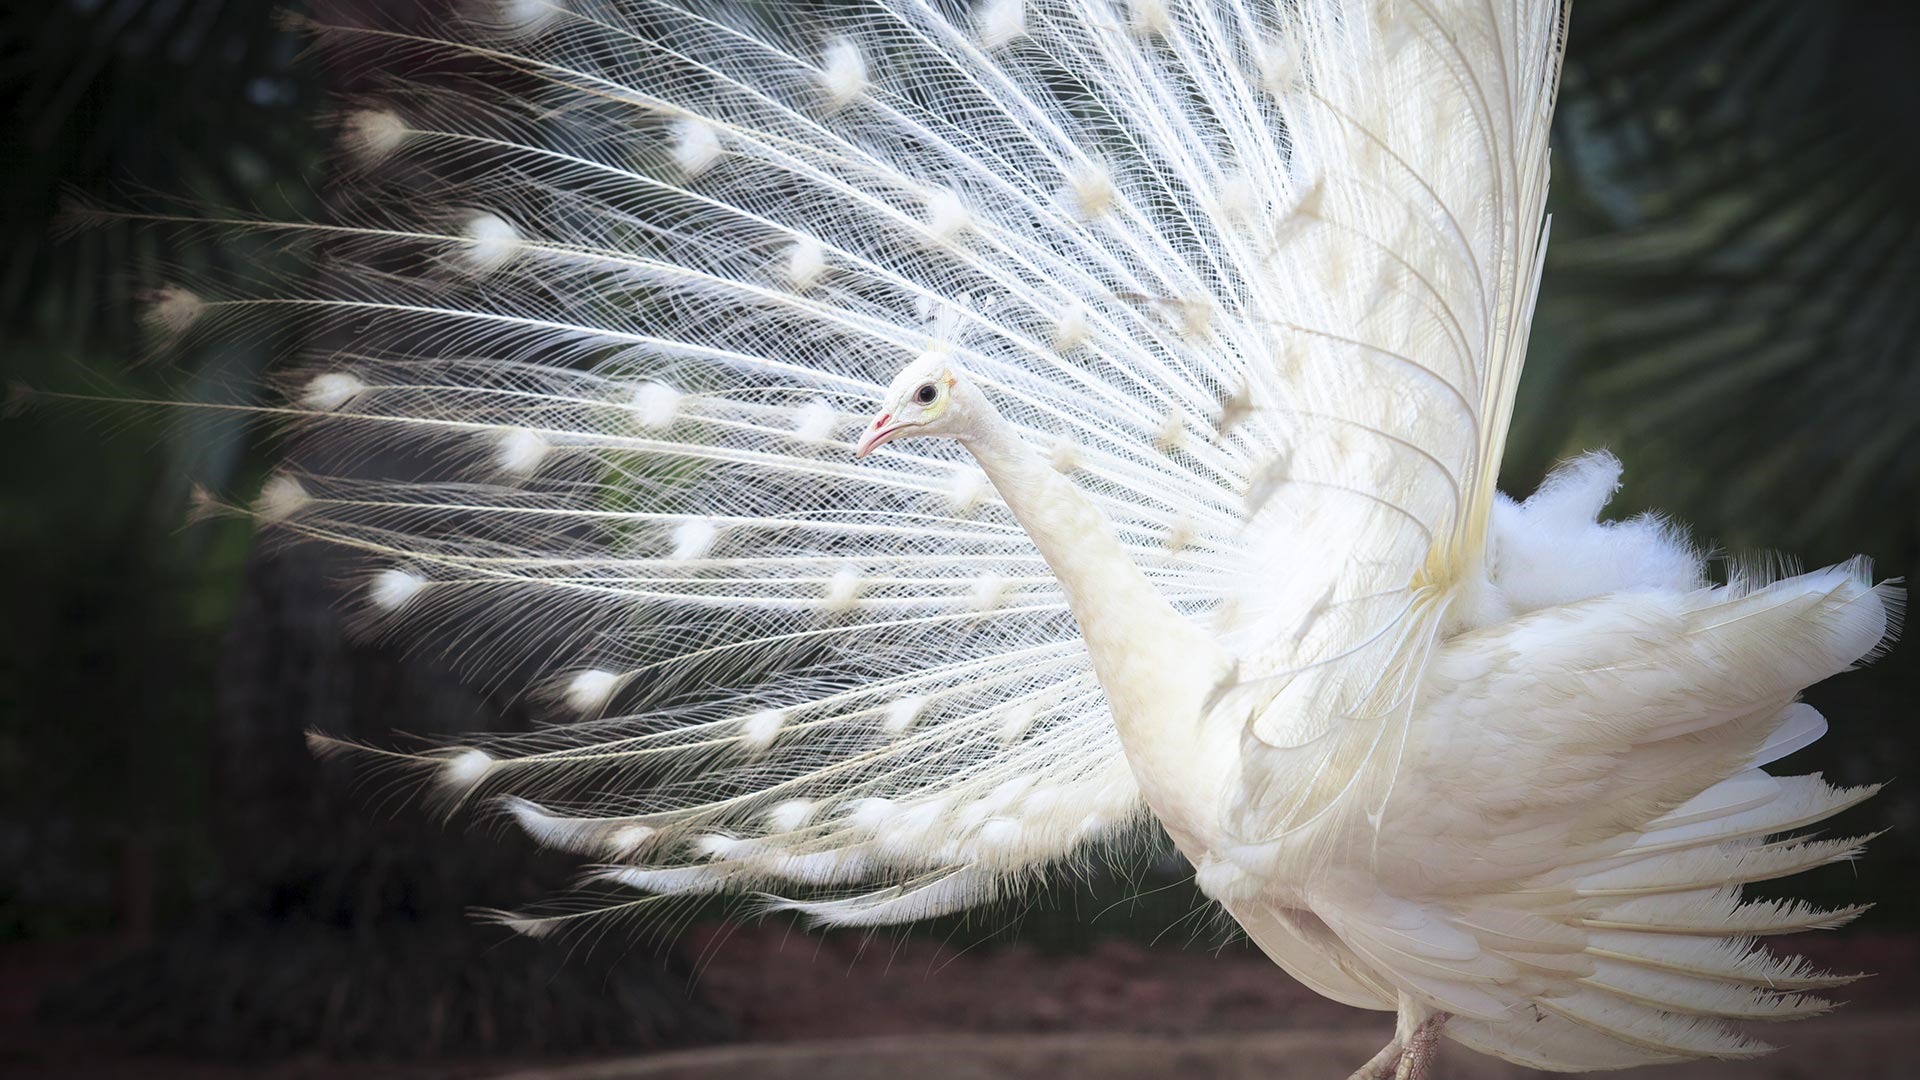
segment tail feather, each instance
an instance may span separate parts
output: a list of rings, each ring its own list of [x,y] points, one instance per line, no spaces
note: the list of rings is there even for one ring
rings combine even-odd
[[[1691,1054],[1641,1045],[1543,1009],[1529,1009],[1526,1015],[1495,1022],[1456,1017],[1448,1021],[1445,1031],[1450,1038],[1470,1048],[1527,1067],[1550,1071],[1577,1072],[1620,1069],[1685,1061]]]
[[[1830,840],[1783,839],[1762,844],[1726,845],[1677,852],[1580,877],[1571,884],[1575,895],[1584,898],[1629,897],[1661,893],[1688,892],[1734,884],[1747,884],[1789,876],[1832,863],[1854,859],[1875,834]]]
[[[1750,1058],[1767,1053],[1774,1047],[1737,1032],[1717,1018],[1672,1013],[1634,1002],[1616,994],[1588,988],[1540,1001],[1540,1008],[1556,1013],[1592,1030],[1657,1053],[1672,1053],[1687,1057]]]
[[[1771,1021],[1800,1019],[1828,1011],[1833,1003],[1814,996],[1651,969],[1618,961],[1598,960],[1593,974],[1584,981],[1593,988],[1635,1004],[1674,1014],[1709,1017],[1739,1021]]]
[[[1868,910],[1872,905],[1855,905],[1837,909],[1819,909],[1799,900],[1743,900],[1739,888],[1705,888],[1692,892],[1654,894],[1607,902],[1592,914],[1580,917],[1577,924],[1589,928],[1687,935],[1691,936],[1754,937],[1839,928]]]
[[[1680,975],[1786,991],[1815,990],[1839,986],[1858,979],[1861,975],[1839,975],[1819,971],[1801,956],[1780,957],[1755,946],[1750,938],[1677,937],[1665,934],[1628,931],[1594,931],[1587,952],[1594,957]]]

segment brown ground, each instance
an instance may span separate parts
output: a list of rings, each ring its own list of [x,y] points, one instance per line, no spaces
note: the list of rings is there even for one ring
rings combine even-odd
[[[776,928],[756,927],[725,934],[712,927],[697,931],[687,943],[704,958],[700,983],[705,995],[763,1041],[946,1032],[1001,1033],[1096,1031],[1175,1035],[1257,1032],[1285,1028],[1352,1027],[1376,1023],[1376,1015],[1333,1003],[1295,983],[1254,950],[1239,944],[1214,952],[1109,941],[1084,954],[1044,957],[1019,944],[962,952],[921,940],[898,942],[882,937],[789,935]],[[1825,970],[1878,973],[1836,993],[1854,1009],[1920,1009],[1920,936],[1851,932],[1781,939],[1781,951],[1801,952]]]
[[[1384,1018],[1328,1002],[1290,981],[1256,953],[1239,945],[1216,952],[1108,941],[1081,955],[1045,956],[1019,944],[960,950],[929,940],[846,934],[807,936],[774,927],[728,928],[709,925],[690,932],[684,946],[700,960],[699,989],[712,1004],[737,1020],[750,1041],[771,1043],[894,1036],[1049,1034],[1056,1037],[1034,1045],[1073,1045],[1069,1032],[1166,1036],[1183,1046],[1222,1043],[1216,1036],[1303,1031],[1340,1042],[1367,1041]],[[338,1063],[315,1058],[246,1065],[127,1059],[89,1040],[39,1030],[31,1012],[37,988],[75,959],[73,948],[0,952],[0,1073],[24,1077],[272,1077],[278,1080],[412,1080],[429,1077],[477,1077],[563,1062]],[[1862,1014],[1920,1016],[1920,936],[1854,931],[1781,942],[1829,969],[1880,973],[1843,991],[1851,1031],[1886,1030],[1888,1024],[1857,1026]],[[1777,1071],[1753,1075],[1802,1075]]]

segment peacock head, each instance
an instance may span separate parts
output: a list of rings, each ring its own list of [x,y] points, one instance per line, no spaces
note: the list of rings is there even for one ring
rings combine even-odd
[[[970,424],[968,400],[963,391],[964,373],[954,364],[951,353],[934,347],[904,368],[893,380],[883,398],[881,409],[855,445],[855,457],[864,457],[880,446],[899,438],[922,436],[962,437]]]

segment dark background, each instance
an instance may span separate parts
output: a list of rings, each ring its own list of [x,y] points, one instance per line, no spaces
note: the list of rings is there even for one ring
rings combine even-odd
[[[565,882],[569,862],[376,801],[303,750],[305,728],[361,735],[516,726],[526,719],[404,652],[350,641],[335,608],[338,569],[323,551],[257,548],[244,522],[191,520],[193,486],[246,496],[274,450],[256,429],[156,410],[60,405],[35,399],[45,388],[131,398],[206,400],[270,374],[271,344],[154,356],[137,321],[137,293],[157,283],[155,267],[240,273],[275,252],[124,226],[63,229],[62,203],[241,205],[279,214],[324,214],[330,141],[315,119],[341,85],[261,0],[57,0],[0,14],[0,313],[9,417],[0,423],[0,1059],[85,1069],[161,1053],[176,1063],[364,1059],[406,1063],[566,1058],[621,1049],[864,1031],[1135,1028],[1143,1010],[1182,1025],[1178,1001],[1132,1002],[1140,986],[1246,982],[1241,1014],[1215,1000],[1193,1025],[1258,1027],[1318,1017],[1257,960],[1200,925],[1180,867],[1066,891],[1031,912],[872,939],[789,939],[783,927],[734,933],[715,911],[671,944],[644,932],[582,952],[510,940],[465,918],[468,904],[507,905]],[[1728,552],[1786,551],[1813,567],[1866,553],[1884,577],[1912,574],[1920,548],[1920,17],[1904,2],[1585,0],[1577,6],[1556,143],[1553,246],[1503,487],[1524,494],[1559,456],[1606,445],[1628,464],[1619,513],[1658,506]],[[1897,780],[1840,827],[1891,830],[1863,862],[1794,881],[1792,892],[1831,904],[1865,897],[1880,906],[1832,947],[1907,958],[1920,928],[1920,737],[1913,733],[1920,650],[1903,642],[1875,667],[1810,692],[1835,730],[1798,760],[1842,783]],[[1010,1004],[1008,986],[1052,988]],[[1897,977],[1862,998],[1905,992]]]

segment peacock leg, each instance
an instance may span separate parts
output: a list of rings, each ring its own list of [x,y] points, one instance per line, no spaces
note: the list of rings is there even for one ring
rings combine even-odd
[[[1451,1015],[1444,1012],[1437,1012],[1425,1019],[1406,1037],[1404,1052],[1400,1055],[1392,1080],[1426,1080],[1438,1051],[1442,1030]]]
[[[1371,1059],[1352,1074],[1347,1080],[1392,1080],[1396,1066],[1403,1056],[1403,1044],[1397,1036]]]

